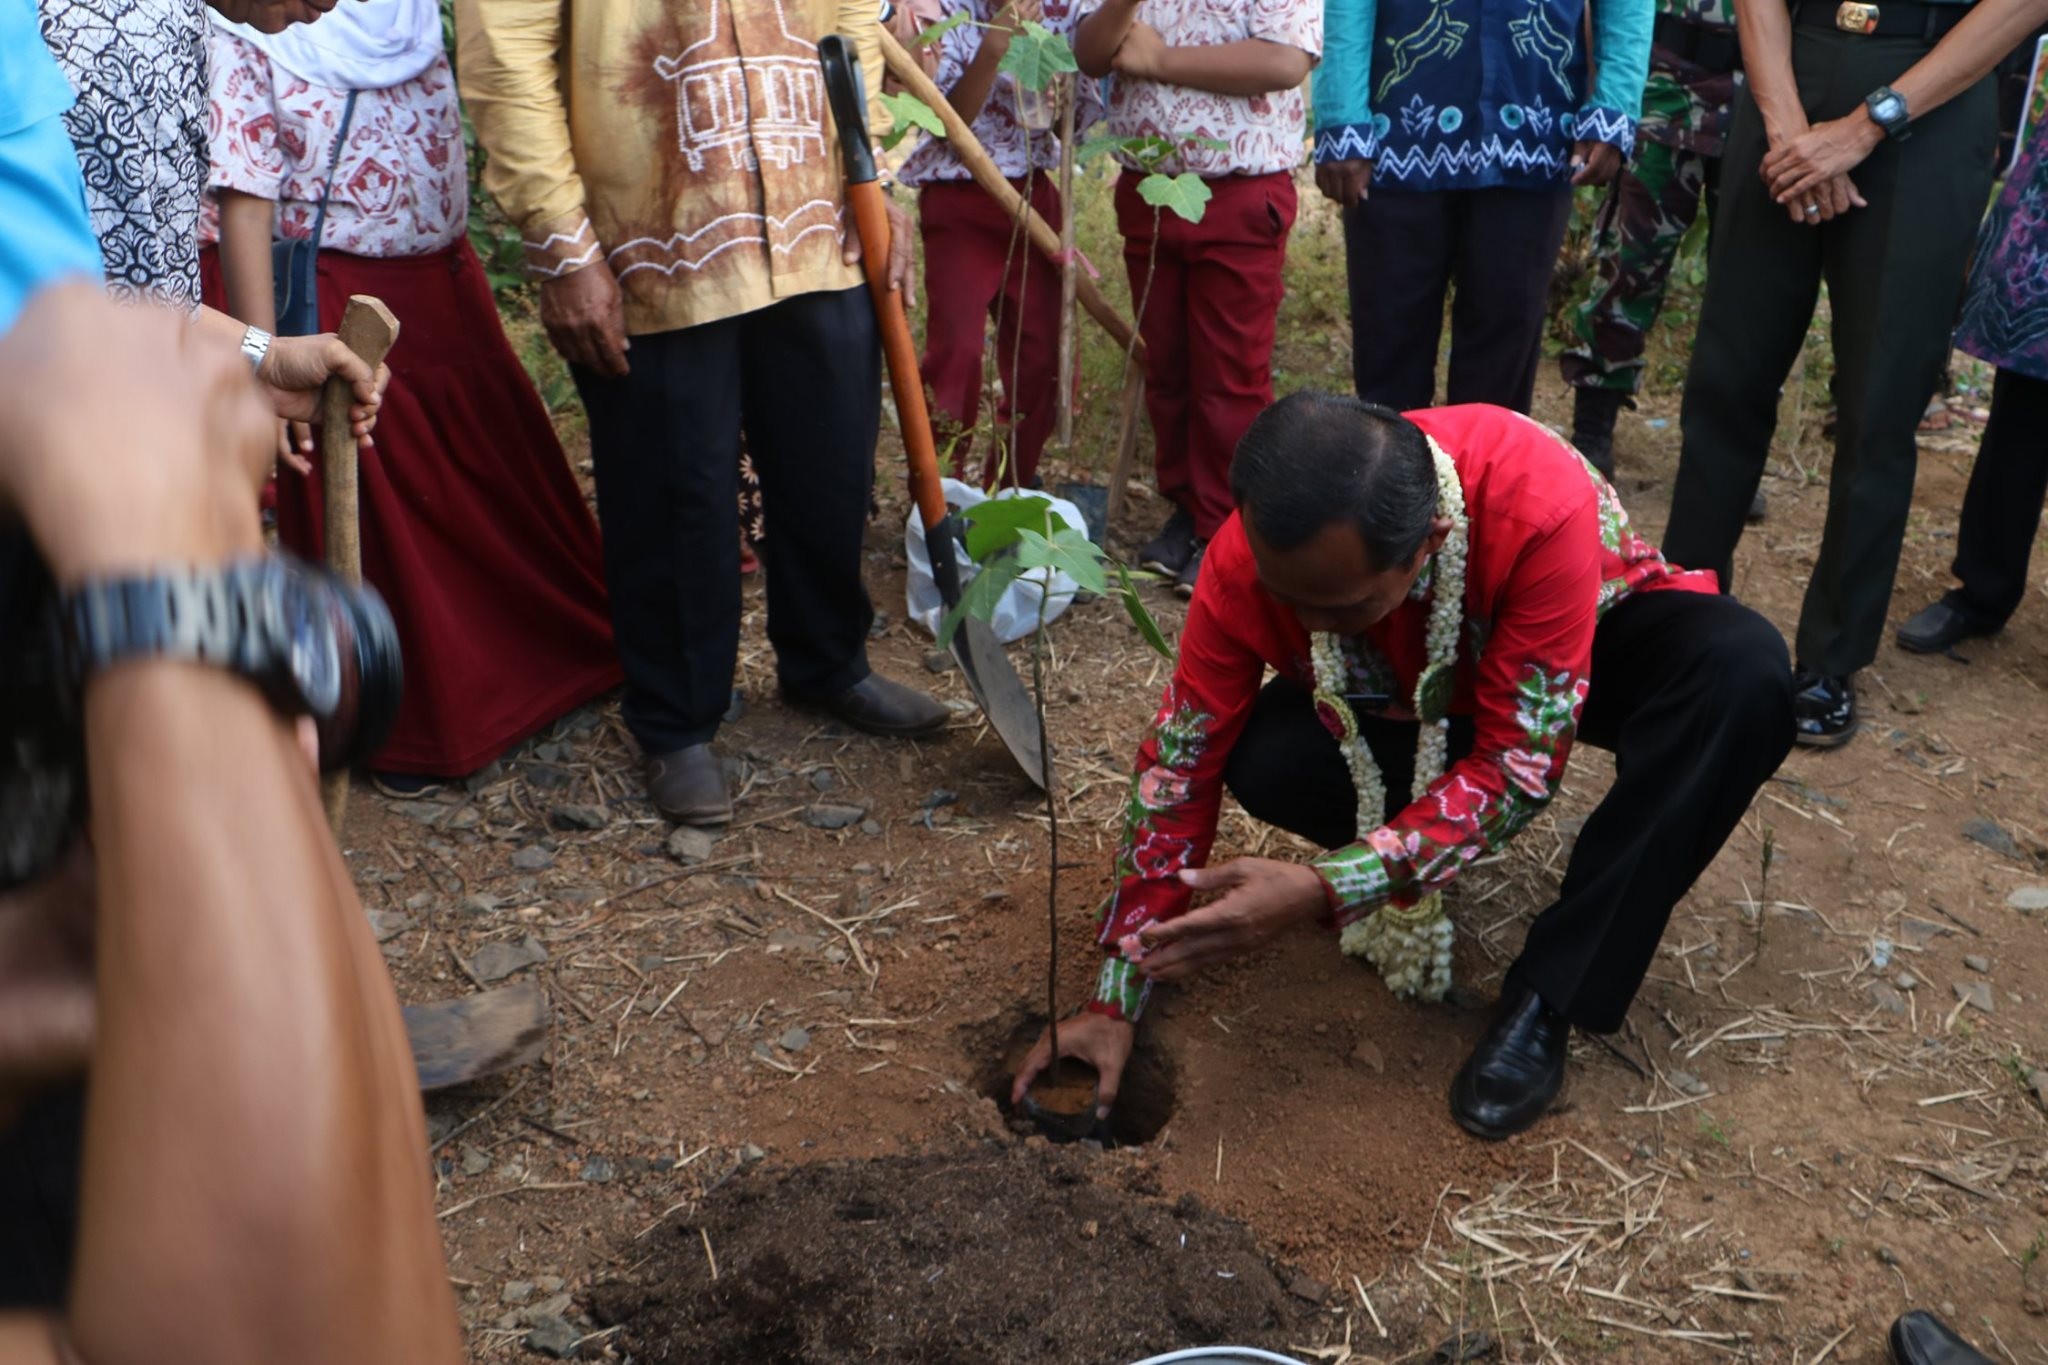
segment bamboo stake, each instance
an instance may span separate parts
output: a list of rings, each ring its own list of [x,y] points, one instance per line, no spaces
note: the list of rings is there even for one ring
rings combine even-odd
[[[1128,483],[1134,467],[1140,431],[1139,417],[1142,411],[1145,386],[1144,370],[1141,363],[1132,363],[1129,368],[1121,401],[1118,451],[1109,482],[1105,525],[1115,524],[1120,517]]]
[[[358,477],[358,450],[348,415],[354,399],[349,385],[339,377],[329,377],[322,392],[320,409],[325,548],[328,567],[353,585],[362,579]],[[399,322],[380,300],[366,295],[352,295],[336,332],[345,345],[374,369],[382,362],[398,335]],[[350,775],[343,770],[326,778],[323,795],[331,827],[339,837],[347,802]]]
[[[940,116],[949,146],[977,183],[998,202],[1012,219],[1022,216],[1033,245],[1047,258],[1056,258],[1062,247],[1059,233],[1035,210],[1024,204],[1019,195],[913,55],[885,29],[879,34],[886,65],[904,87]],[[1092,279],[1076,275],[1077,300],[1125,352],[1133,349],[1141,361],[1145,352],[1142,340],[1104,297]]]
[[[1075,124],[1078,93],[1075,74],[1066,78],[1060,126],[1061,156],[1059,170],[1059,192],[1061,200],[1061,302],[1058,356],[1058,398],[1057,438],[1062,449],[1071,449],[1073,439],[1073,406],[1075,379],[1076,313],[1078,266],[1076,251],[1076,217],[1073,189],[1075,161]]]

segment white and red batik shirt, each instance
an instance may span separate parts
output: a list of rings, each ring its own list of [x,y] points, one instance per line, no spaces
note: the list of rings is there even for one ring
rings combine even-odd
[[[1548,803],[1563,775],[1588,685],[1595,626],[1606,610],[1632,593],[1670,589],[1713,592],[1713,574],[1676,570],[1633,530],[1615,492],[1565,441],[1530,419],[1498,406],[1470,405],[1409,413],[1457,465],[1469,526],[1464,608],[1450,714],[1474,718],[1474,747],[1395,818],[1368,838],[1315,860],[1341,925],[1361,918],[1384,903],[1407,904],[1451,881],[1463,866],[1513,837]],[[1184,914],[1191,894],[1177,874],[1206,864],[1216,829],[1225,767],[1269,668],[1314,688],[1309,636],[1295,616],[1262,589],[1240,517],[1234,513],[1210,544],[1180,640],[1176,669],[1137,756],[1118,867],[1119,885],[1103,914],[1098,939],[1109,950],[1091,1010],[1135,1019],[1149,986],[1116,946],[1149,924]],[[1363,634],[1341,643],[1357,689],[1408,699],[1427,661],[1426,628],[1433,598],[1425,577],[1402,605]]]
[[[1006,179],[1021,180],[1031,171],[1056,171],[1062,154],[1057,129],[1027,129],[1019,111],[1020,92],[1012,76],[1000,74],[970,129]],[[933,77],[939,88],[950,93],[979,52],[986,30],[977,25],[991,21],[1006,0],[941,0],[942,18],[965,12],[977,22],[961,24],[943,35],[937,44],[938,65]],[[970,180],[972,175],[944,138],[925,133],[897,177],[905,184],[919,186],[933,182]],[[1099,81],[1077,75],[1072,82],[1076,95],[1075,126],[1078,141],[1101,116],[1103,108]],[[1046,28],[1071,42],[1076,15],[1075,0],[1044,0],[1042,21]]]
[[[1119,75],[1112,76],[1106,130],[1112,138],[1159,137],[1179,144],[1176,154],[1157,168],[1169,174],[1192,172],[1207,179],[1229,175],[1259,175],[1292,170],[1304,159],[1305,99],[1301,88],[1250,96],[1227,95]],[[1157,30],[1166,45],[1174,47],[1213,46],[1257,38],[1294,47],[1320,60],[1323,42],[1323,0],[1146,0],[1137,17]],[[1076,24],[1100,8],[1103,0],[1078,0]],[[1223,146],[1204,145],[1190,139],[1210,140]],[[1137,162],[1121,157],[1125,164],[1137,169]]]
[[[379,258],[421,255],[450,247],[466,230],[468,207],[467,171],[456,86],[444,55],[409,82],[359,93],[338,164],[322,236],[322,248]],[[216,27],[212,31],[211,189],[227,188],[278,202],[277,235],[309,238],[327,181],[348,92],[309,83],[274,64],[255,46]]]

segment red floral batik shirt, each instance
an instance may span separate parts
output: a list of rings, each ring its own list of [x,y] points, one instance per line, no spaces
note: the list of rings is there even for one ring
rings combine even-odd
[[[1613,489],[1561,438],[1527,417],[1494,406],[1472,405],[1408,413],[1454,460],[1464,492],[1470,533],[1463,615],[1451,713],[1474,718],[1474,747],[1393,820],[1368,838],[1315,860],[1341,925],[1361,918],[1385,902],[1407,903],[1450,882],[1464,865],[1512,838],[1547,804],[1562,777],[1587,690],[1595,626],[1607,609],[1631,593],[1667,589],[1714,592],[1712,574],[1675,570],[1632,529]],[[1149,924],[1184,914],[1191,894],[1176,874],[1206,864],[1217,823],[1224,769],[1269,667],[1314,688],[1309,636],[1294,615],[1263,591],[1239,516],[1233,515],[1210,545],[1180,641],[1177,666],[1136,760],[1118,869],[1121,882],[1102,915],[1098,939],[1108,950],[1091,1010],[1135,1020],[1150,988],[1117,946]],[[1342,646],[1356,689],[1408,698],[1426,662],[1425,632],[1433,594],[1425,577],[1400,608]]]

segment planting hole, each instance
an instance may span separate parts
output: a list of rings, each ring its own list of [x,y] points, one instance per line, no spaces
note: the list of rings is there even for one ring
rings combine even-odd
[[[1138,1146],[1152,1141],[1169,1122],[1175,1109],[1176,1075],[1172,1062],[1156,1040],[1142,1034],[1126,1069],[1118,1097],[1107,1123],[1107,1141],[1116,1146]],[[1044,1024],[1034,1016],[1012,1016],[981,1033],[976,1054],[986,1059],[976,1087],[1012,1118],[1025,1117],[1009,1103],[1013,1076],[1039,1037]],[[1070,1062],[1060,1069],[1062,1081],[1086,1072]]]

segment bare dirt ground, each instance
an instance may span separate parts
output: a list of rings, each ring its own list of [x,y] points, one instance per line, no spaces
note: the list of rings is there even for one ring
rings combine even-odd
[[[2026,892],[2047,885],[2048,601],[2034,594],[2006,634],[1937,660],[1886,649],[1862,681],[1866,731],[1845,750],[1795,753],[1674,919],[1623,1034],[1576,1041],[1568,1107],[1514,1142],[1484,1145],[1451,1123],[1443,1094],[1528,919],[1554,891],[1573,833],[1612,775],[1606,755],[1580,749],[1564,797],[1506,853],[1475,866],[1453,895],[1465,1006],[1404,1006],[1325,938],[1291,942],[1164,1000],[1145,1028],[1144,1142],[1097,1154],[1015,1135],[993,1099],[1007,1051],[1044,1011],[1046,828],[1041,804],[971,708],[958,673],[927,672],[928,639],[902,622],[902,498],[887,439],[867,580],[888,621],[871,646],[877,667],[962,704],[948,734],[920,746],[861,738],[779,704],[753,581],[739,679],[748,709],[720,738],[741,792],[737,822],[714,839],[675,840],[642,799],[634,751],[609,704],[571,717],[456,793],[401,803],[358,791],[344,842],[405,1000],[450,996],[506,971],[543,980],[556,1016],[546,1064],[429,1098],[440,1209],[474,1359],[510,1359],[535,1344],[596,1359],[1121,1361],[1227,1336],[1325,1362],[1437,1359],[1878,1361],[1894,1314],[1933,1305],[2000,1359],[2048,1362],[2048,1191],[2046,910]],[[1131,755],[1165,672],[1112,603],[1095,602],[1051,626],[1053,731],[1063,780],[1062,993],[1078,1001],[1094,961],[1088,918],[1106,883]],[[1781,438],[1768,521],[1745,539],[1739,591],[1790,633],[1827,496],[1817,412],[1799,411]],[[1976,431],[1928,436],[1894,620],[1940,591]],[[1675,392],[1622,419],[1622,492],[1646,527],[1661,527],[1677,450]],[[1290,304],[1282,385],[1341,383],[1344,333],[1326,268]],[[1228,809],[1218,857],[1287,846]],[[1127,553],[1164,515],[1140,488],[1111,539]],[[1328,267],[1332,224],[1305,213],[1296,255]],[[1547,377],[1538,415],[1564,425],[1565,402]],[[1203,1284],[1244,1310],[1203,1315]],[[1152,605],[1171,634],[1179,606],[1159,592]],[[1175,1244],[1176,1218],[1215,1232]]]

